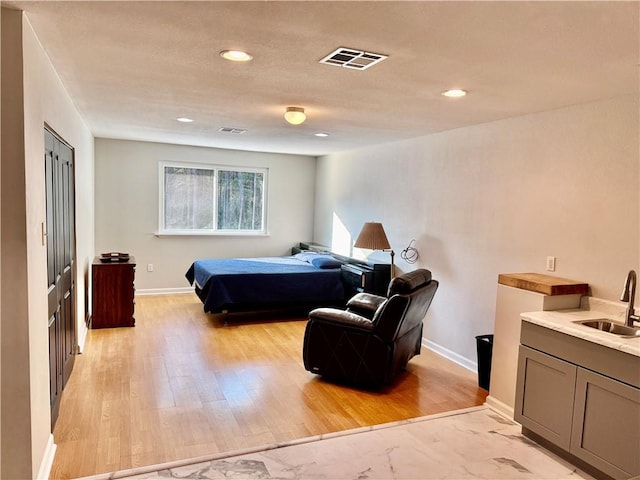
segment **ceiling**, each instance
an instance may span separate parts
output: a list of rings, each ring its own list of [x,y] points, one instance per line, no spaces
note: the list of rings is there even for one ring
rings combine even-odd
[[[96,2],[10,1],[2,5],[26,10],[30,22],[76,106],[95,136],[258,151],[318,155],[379,144],[639,91],[640,2],[569,2],[303,1]],[[319,60],[341,46],[388,55],[387,59],[363,71],[320,64]],[[288,125],[282,117],[287,106],[305,107],[308,121],[298,126]],[[244,49],[255,57],[250,63],[236,63],[223,60],[218,53],[225,49]],[[449,99],[440,94],[451,87],[469,90],[465,98]],[[221,127],[247,129],[243,134],[218,132]],[[176,117],[194,118],[194,123],[178,123]],[[330,134],[323,139],[312,135],[318,131]]]

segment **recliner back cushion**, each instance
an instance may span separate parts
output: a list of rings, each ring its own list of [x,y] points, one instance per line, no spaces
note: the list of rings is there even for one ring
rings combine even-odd
[[[419,269],[414,271],[403,274],[392,279],[388,288],[388,298],[396,294],[408,294],[432,280],[431,271],[424,269]]]

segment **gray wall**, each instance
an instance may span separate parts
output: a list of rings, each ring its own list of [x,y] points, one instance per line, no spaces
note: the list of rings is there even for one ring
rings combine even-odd
[[[397,254],[414,238],[421,257],[415,266],[398,261],[401,271],[425,266],[442,283],[425,321],[425,338],[443,352],[472,368],[476,359],[474,336],[493,332],[498,273],[545,272],[547,255],[558,257],[554,275],[590,283],[593,296],[617,301],[628,269],[640,268],[640,209],[638,96],[624,97],[469,127],[396,143],[321,157],[318,161],[316,187],[315,241],[347,250],[365,221],[381,221]],[[376,257],[388,261],[388,254],[377,253]]]
[[[276,256],[290,254],[291,247],[299,241],[307,241],[312,238],[315,185],[315,157],[263,153],[97,138],[95,144],[95,252],[120,251],[134,255],[138,265],[136,272],[136,292],[158,292],[190,287],[184,276],[194,259],[201,258]],[[175,161],[268,168],[268,236],[231,236],[227,235],[158,237],[159,167],[159,161]],[[152,273],[147,272],[148,263],[155,265]]]

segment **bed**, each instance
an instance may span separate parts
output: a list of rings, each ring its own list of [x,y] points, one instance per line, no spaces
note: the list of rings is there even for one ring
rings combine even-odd
[[[291,256],[279,257],[217,259],[202,259],[194,261],[186,273],[186,277],[203,303],[205,312],[214,313],[262,310],[281,307],[338,305],[344,303],[345,291],[342,280],[340,267],[345,261],[331,255],[312,252],[301,252]]]

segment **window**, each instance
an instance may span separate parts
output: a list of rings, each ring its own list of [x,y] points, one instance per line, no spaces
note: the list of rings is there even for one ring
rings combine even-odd
[[[169,163],[160,162],[160,234],[210,234],[217,233],[262,234],[266,232],[265,218],[267,169],[234,168],[204,165]]]

